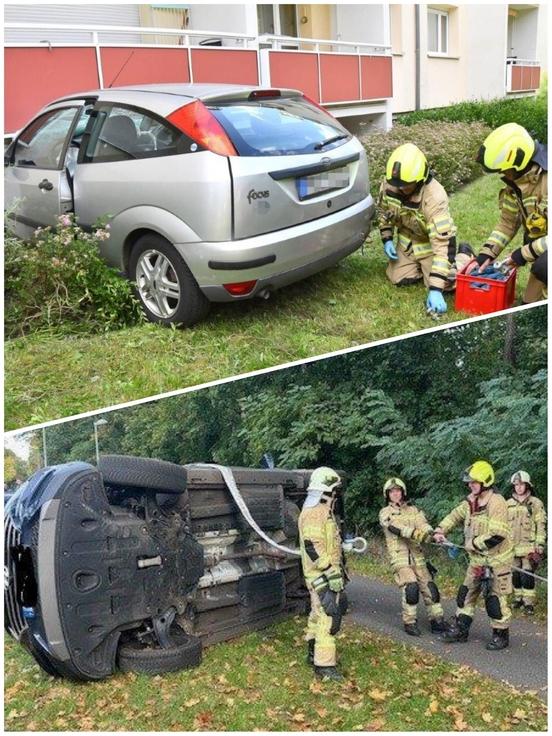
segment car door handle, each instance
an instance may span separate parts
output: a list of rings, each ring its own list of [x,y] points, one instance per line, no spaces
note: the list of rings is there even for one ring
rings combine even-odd
[[[44,179],[38,184],[38,188],[49,191],[51,191],[54,187],[53,183],[46,179]]]

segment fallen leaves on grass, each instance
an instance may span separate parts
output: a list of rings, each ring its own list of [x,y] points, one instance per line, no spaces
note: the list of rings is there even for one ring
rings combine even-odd
[[[373,688],[368,692],[368,696],[373,700],[377,702],[383,702],[387,700],[389,693],[385,691],[380,690],[377,688]]]

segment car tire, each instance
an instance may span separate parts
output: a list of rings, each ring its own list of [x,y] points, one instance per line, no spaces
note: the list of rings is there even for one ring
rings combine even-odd
[[[170,243],[161,236],[152,233],[141,236],[134,245],[130,255],[128,271],[130,279],[134,282],[136,295],[149,321],[167,325],[191,326],[205,318],[209,312],[210,302],[201,291],[197,283],[181,255]],[[158,282],[148,283],[145,274],[147,264],[161,267],[172,290],[178,297],[160,294]]]
[[[124,672],[139,672],[153,675],[182,670],[198,666],[202,660],[202,643],[200,638],[188,634],[179,627],[175,627],[171,634],[176,646],[167,649],[159,647],[147,647],[142,645],[136,640],[119,645],[118,654],[118,665],[120,670]]]
[[[187,483],[187,471],[183,466],[165,461],[155,459],[135,457],[122,455],[104,455],[99,457],[98,469],[102,475],[104,483],[109,486],[117,486],[139,488],[144,488],[170,494],[180,494],[185,492]]]

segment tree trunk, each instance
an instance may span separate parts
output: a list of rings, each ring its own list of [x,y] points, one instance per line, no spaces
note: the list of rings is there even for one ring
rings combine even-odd
[[[505,361],[510,364],[512,368],[516,368],[517,359],[515,347],[516,328],[515,315],[512,313],[506,317],[506,326],[504,342],[504,349],[503,353]]]

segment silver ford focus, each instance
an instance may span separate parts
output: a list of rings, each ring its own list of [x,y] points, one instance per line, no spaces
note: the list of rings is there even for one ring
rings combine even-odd
[[[110,218],[111,238],[99,244],[104,258],[133,281],[147,317],[154,322],[190,325],[205,317],[211,303],[269,296],[272,291],[331,266],[361,246],[369,232],[375,205],[370,195],[367,158],[361,143],[327,112],[296,90],[208,84],[168,84],[135,86],[92,91],[64,97],[46,106],[14,139],[5,153],[5,195],[7,208],[14,207],[15,231],[25,239],[39,226],[53,225],[60,214],[72,212],[85,230],[101,218]]]

